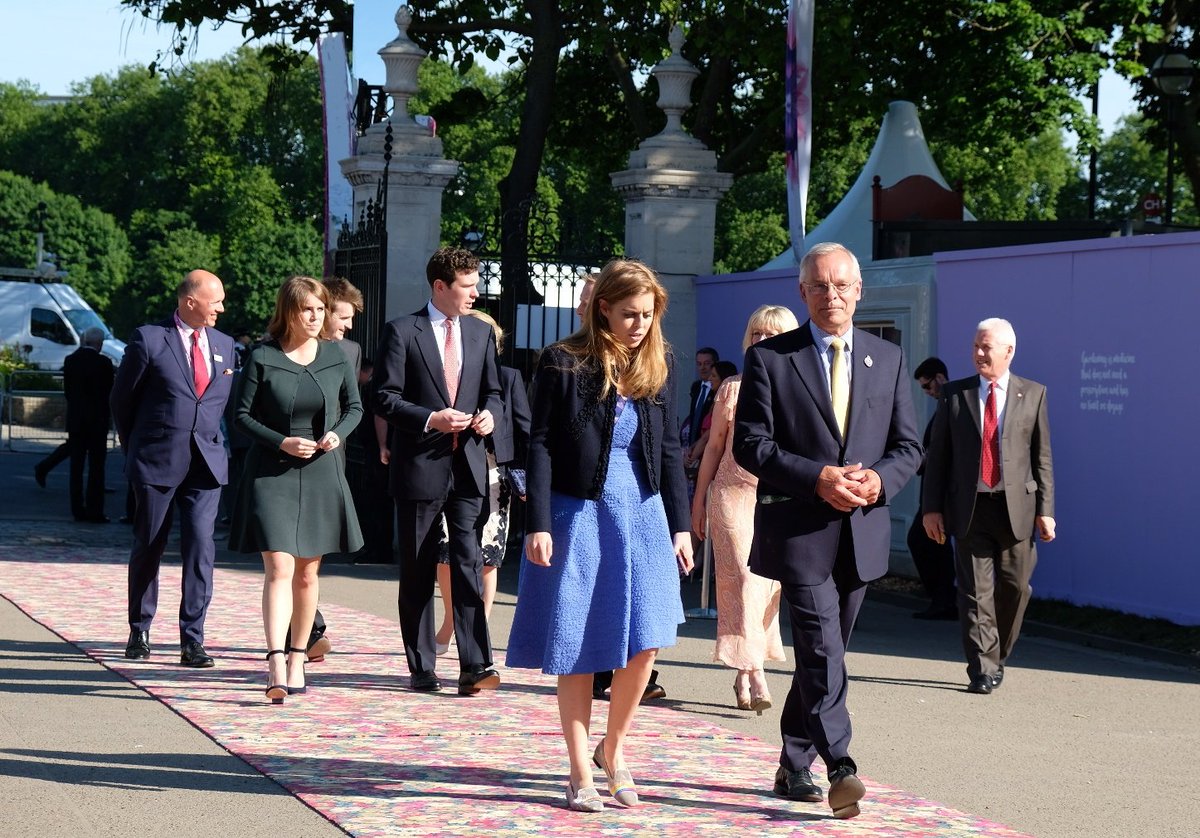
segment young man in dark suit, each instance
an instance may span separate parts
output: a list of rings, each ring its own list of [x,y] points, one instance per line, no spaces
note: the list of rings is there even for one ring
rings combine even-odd
[[[449,536],[452,599],[460,669],[458,693],[467,695],[498,686],[483,603],[480,539],[488,477],[484,437],[491,434],[503,408],[495,339],[490,325],[467,315],[478,295],[478,258],[463,248],[440,248],[430,259],[426,269],[432,300],[421,310],[386,323],[379,347],[375,377],[378,412],[392,427],[389,461],[391,493],[396,502],[400,559],[399,614],[412,689],[433,692],[442,689],[436,673],[436,633],[433,598],[438,552],[438,516],[444,512]]]
[[[220,424],[231,390],[235,360],[233,338],[214,329],[225,296],[221,280],[209,271],[195,270],[188,273],[178,287],[178,308],[169,320],[139,328],[128,345],[112,390],[111,406],[136,504],[129,570],[129,619],[131,630],[124,656],[133,660],[150,656],[149,629],[157,607],[159,565],[171,529],[172,507],[178,506],[181,518],[182,594],[179,617],[182,666],[209,667],[215,663],[204,649],[204,621],[211,598],[215,546],[213,537],[222,485],[227,482],[228,463]]]
[[[836,818],[855,817],[865,790],[849,752],[852,724],[845,704],[848,685],[844,655],[868,582],[887,573],[891,535],[889,503],[914,474],[921,458],[908,376],[901,348],[853,326],[853,314],[862,292],[859,265],[851,252],[837,243],[815,245],[800,262],[800,292],[811,318],[798,329],[762,341],[748,349],[735,423],[733,452],[737,463],[759,478],[750,566],[755,574],[780,581],[792,627],[797,669],[781,717],[783,746],[774,785],[776,795],[815,803],[823,798],[809,768],[819,754],[829,774],[829,804]]]
[[[978,375],[948,383],[933,421],[922,494],[923,522],[929,538],[943,543],[948,535],[955,538],[959,615],[971,694],[989,694],[1002,684],[1005,663],[1016,642],[1031,593],[1030,581],[1036,562],[1035,530],[1044,543],[1055,539],[1053,470],[1045,386],[1009,373],[1017,337],[1009,321],[993,317],[978,324],[974,345],[974,360]]]
[[[928,620],[958,620],[956,596],[953,545],[948,541],[938,542],[929,538],[925,531],[920,508],[907,533],[907,543],[920,579],[932,602],[927,608],[913,613],[914,618]],[[940,401],[944,387],[948,381],[948,370],[941,358],[931,357],[921,362],[913,372],[913,376],[923,390],[935,403]],[[932,415],[922,436],[922,444],[927,452],[931,439],[933,420]],[[924,462],[917,475],[924,475]]]
[[[70,498],[72,514],[75,520],[93,523],[108,523],[109,519],[104,512],[104,475],[111,416],[109,402],[114,379],[113,363],[100,352],[104,338],[103,330],[93,327],[85,330],[82,336],[81,347],[66,358],[63,367],[63,387],[67,405],[66,424],[70,454]],[[84,484],[85,463],[88,471],[85,493]]]

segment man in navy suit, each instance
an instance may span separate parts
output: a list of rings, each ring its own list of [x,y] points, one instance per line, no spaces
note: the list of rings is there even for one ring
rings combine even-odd
[[[224,291],[220,279],[206,270],[189,271],[178,287],[178,308],[168,320],[136,329],[118,370],[111,397],[112,412],[126,460],[126,473],[136,500],[128,581],[129,637],[124,656],[133,660],[150,656],[149,629],[157,608],[159,564],[171,529],[173,504],[179,507],[181,522],[182,596],[179,612],[181,666],[210,667],[215,662],[204,650],[204,621],[212,593],[212,577],[215,554],[214,531],[221,488],[227,481],[228,465],[220,422],[231,391],[235,361],[233,338],[212,328],[223,309]]]
[[[837,243],[815,245],[800,262],[800,292],[811,318],[799,328],[756,344],[747,351],[735,423],[733,452],[737,463],[759,478],[750,567],[758,575],[779,581],[789,609],[797,668],[781,716],[782,749],[774,786],[776,795],[815,803],[823,798],[809,768],[819,754],[829,774],[829,804],[836,818],[855,817],[865,790],[849,752],[851,725],[846,705],[847,679],[844,655],[868,582],[887,573],[891,539],[890,502],[915,473],[922,456],[902,349],[852,325],[853,314],[862,293],[860,268],[852,253]]]
[[[488,485],[485,437],[491,433],[503,409],[496,345],[490,325],[467,315],[478,295],[479,260],[472,252],[459,248],[440,248],[426,264],[432,300],[418,311],[386,323],[379,347],[375,381],[378,412],[392,427],[389,461],[391,493],[396,502],[400,554],[398,607],[412,689],[433,692],[442,688],[435,671],[436,647],[433,594],[438,558],[438,516],[444,512],[449,536],[452,604],[460,667],[458,690],[463,696],[498,687],[500,679],[494,667],[482,595],[482,562],[480,543]]]

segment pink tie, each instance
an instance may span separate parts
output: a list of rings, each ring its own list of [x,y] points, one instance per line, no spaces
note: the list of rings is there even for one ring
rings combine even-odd
[[[986,403],[983,424],[983,442],[981,454],[981,479],[989,488],[993,488],[999,483],[1001,478],[997,413],[995,390],[995,383],[989,385],[989,391]]]
[[[451,408],[455,404],[459,380],[459,369],[458,350],[453,335],[453,322],[450,318],[446,318],[446,338],[444,348],[444,377],[449,397],[449,401]],[[456,449],[458,445],[458,433],[453,433],[452,438],[452,449]]]
[[[198,398],[202,396],[210,381],[210,377],[207,363],[200,346],[199,339],[200,333],[198,329],[192,332],[192,344],[191,355],[193,370],[195,391]]]

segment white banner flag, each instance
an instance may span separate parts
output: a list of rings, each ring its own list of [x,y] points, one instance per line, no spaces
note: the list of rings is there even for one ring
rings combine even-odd
[[[326,202],[325,221],[325,251],[327,255],[335,249],[339,230],[343,220],[349,220],[353,225],[353,189],[341,172],[339,161],[352,156],[354,139],[353,102],[350,91],[350,75],[344,35],[340,33],[322,35],[318,42],[318,58],[321,84],[326,162],[325,171]]]
[[[786,164],[790,238],[795,260],[799,262],[804,253],[805,219],[811,160],[811,78],[813,25],[815,0],[790,0],[788,21],[785,77],[786,91]]]

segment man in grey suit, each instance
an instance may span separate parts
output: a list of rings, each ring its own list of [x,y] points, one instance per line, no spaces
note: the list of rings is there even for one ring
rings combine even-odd
[[[1042,541],[1049,542],[1055,537],[1053,472],[1045,386],[1009,373],[1017,338],[1010,322],[992,317],[978,324],[973,355],[978,375],[948,383],[934,418],[922,493],[923,524],[930,538],[943,543],[948,534],[955,538],[960,622],[971,693],[988,694],[1001,685],[1006,661],[1015,644],[1032,590],[1029,583],[1036,563],[1036,548],[1032,536],[1035,527]]]
[[[846,702],[848,682],[844,658],[850,634],[864,597],[866,583],[887,573],[892,531],[889,505],[920,465],[921,450],[904,355],[900,347],[853,327],[853,314],[862,293],[860,268],[853,254],[836,242],[815,245],[800,262],[800,290],[811,319],[799,328],[757,343],[747,351],[734,431],[733,453],[737,463],[759,478],[750,566],[757,575],[780,581],[792,626],[797,669],[781,715],[782,750],[774,784],[776,795],[813,803],[823,799],[809,768],[819,754],[829,775],[829,804],[836,818],[855,817],[865,790],[849,752],[852,728]]]

